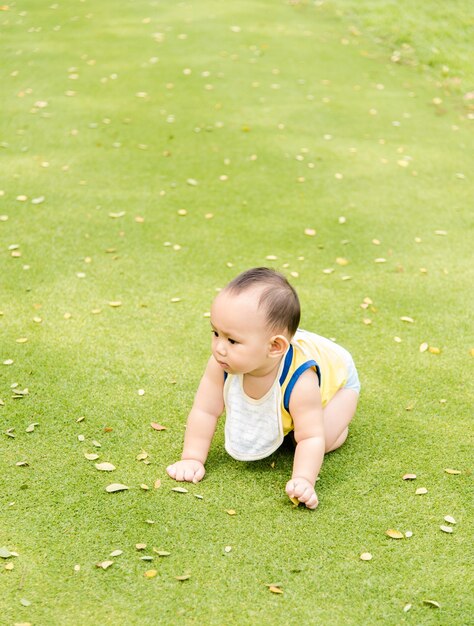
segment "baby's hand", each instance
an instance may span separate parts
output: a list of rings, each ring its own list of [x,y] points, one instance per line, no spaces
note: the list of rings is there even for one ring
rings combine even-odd
[[[297,498],[301,502],[305,504],[308,509],[315,509],[319,504],[317,495],[312,484],[307,479],[296,477],[289,481],[286,486],[286,493],[291,498]]]
[[[196,460],[187,459],[179,461],[174,464],[167,467],[166,470],[169,476],[177,481],[183,481],[197,483],[205,476],[205,470],[204,466],[201,462]]]

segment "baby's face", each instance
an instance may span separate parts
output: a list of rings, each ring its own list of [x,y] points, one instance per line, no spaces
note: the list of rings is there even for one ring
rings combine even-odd
[[[224,371],[233,374],[245,374],[249,373],[260,374],[268,367],[270,342],[273,335],[267,325],[264,310],[258,308],[258,290],[250,289],[239,294],[234,294],[224,291],[217,296],[211,307],[212,351],[214,357]]]

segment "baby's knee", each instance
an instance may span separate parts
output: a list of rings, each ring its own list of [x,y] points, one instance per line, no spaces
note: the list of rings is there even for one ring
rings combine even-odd
[[[327,445],[325,452],[330,452],[337,449],[337,448],[341,447],[346,440],[348,435],[348,427],[346,427],[344,431],[340,434],[336,441],[331,444]]]

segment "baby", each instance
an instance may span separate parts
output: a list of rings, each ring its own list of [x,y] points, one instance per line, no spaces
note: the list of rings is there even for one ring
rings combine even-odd
[[[349,423],[354,416],[359,396],[360,384],[352,357],[346,350],[328,339],[298,328],[300,317],[300,304],[296,292],[283,275],[273,270],[261,267],[248,270],[235,278],[216,296],[211,309],[212,353],[199,386],[188,418],[181,460],[167,467],[168,475],[178,481],[198,482],[204,477],[206,461],[219,416],[226,410],[225,435],[225,449],[234,459],[246,461],[262,459],[273,453],[282,443],[285,435],[293,431],[296,445],[291,479],[286,486],[288,496],[314,510],[319,504],[314,487],[325,453],[336,449],[346,441]]]

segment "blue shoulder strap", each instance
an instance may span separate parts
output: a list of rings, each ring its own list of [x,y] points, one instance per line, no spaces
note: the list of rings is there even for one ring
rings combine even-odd
[[[291,378],[287,386],[285,391],[283,404],[286,411],[289,412],[289,406],[291,394],[296,383],[300,376],[308,369],[315,367],[318,380],[319,386],[321,386],[321,374],[320,369],[318,365],[315,360],[308,360],[302,364],[296,369]]]
[[[280,377],[279,381],[280,387],[284,382],[288,374],[289,368],[290,368],[293,357],[293,346],[290,344],[288,351],[286,355],[284,364],[281,376]]]

